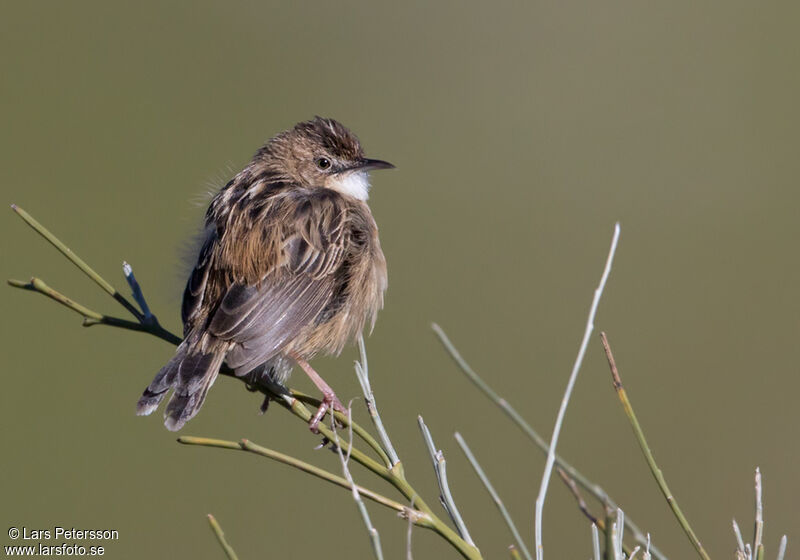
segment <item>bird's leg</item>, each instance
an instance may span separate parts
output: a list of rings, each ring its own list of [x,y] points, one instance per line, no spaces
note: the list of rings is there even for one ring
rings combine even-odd
[[[346,410],[332,389],[312,367],[307,361],[292,353],[290,357],[301,367],[316,386],[322,393],[323,397],[320,406],[309,422],[309,428],[314,433],[319,433],[318,424],[332,405],[335,411],[346,412]]]

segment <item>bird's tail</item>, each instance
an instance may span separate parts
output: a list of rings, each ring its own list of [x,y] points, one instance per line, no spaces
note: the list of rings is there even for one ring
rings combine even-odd
[[[190,336],[180,344],[173,358],[158,372],[137,403],[137,415],[148,415],[156,409],[170,388],[174,390],[165,411],[165,426],[172,431],[177,431],[189,420],[196,415],[203,403],[209,389],[214,382],[225,357],[226,349],[205,352],[200,349],[197,338]]]

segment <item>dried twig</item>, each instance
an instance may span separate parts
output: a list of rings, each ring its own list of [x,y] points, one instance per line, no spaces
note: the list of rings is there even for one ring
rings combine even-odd
[[[601,529],[604,529],[603,521],[597,518],[589,509],[575,481],[561,468],[556,468],[557,471],[562,480],[567,486],[573,495],[578,504],[580,511],[594,524],[600,526]]]

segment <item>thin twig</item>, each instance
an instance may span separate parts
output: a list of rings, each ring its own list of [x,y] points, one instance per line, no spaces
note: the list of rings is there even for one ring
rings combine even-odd
[[[582,342],[572,369],[556,420],[548,451],[545,467],[535,508],[535,528],[536,554],[537,560],[543,560],[542,518],[543,508],[555,459],[555,452],[566,411],[594,326],[594,320],[604,288],[610,273],[620,233],[620,226],[618,222],[615,226],[610,248],[603,273],[599,285],[595,291],[593,300],[590,309]]]
[[[562,480],[567,486],[573,495],[578,504],[580,511],[590,520],[592,524],[599,525],[603,525],[602,520],[598,519],[589,509],[575,481],[561,468],[556,468],[557,471]]]
[[[255,444],[246,439],[238,442],[208,438],[189,436],[179,436],[176,441],[183,444],[244,451],[272,459],[352,491],[352,486],[347,480],[330,472],[285,454]],[[359,493],[375,502],[394,510],[404,516],[409,508],[404,505],[378,493],[358,485]],[[417,512],[413,517],[414,524],[431,529],[429,517],[421,512]]]
[[[355,370],[365,398],[368,411],[381,441],[383,449],[388,459],[388,467],[392,468],[400,464],[400,460],[386,431],[379,413],[372,388],[370,383],[367,356],[363,336],[359,336],[358,343],[360,355],[360,361],[355,362]]]
[[[330,418],[331,429],[334,433],[336,437],[334,444],[342,466],[343,473],[352,490],[352,495],[367,530],[373,552],[377,560],[383,560],[383,555],[381,546],[379,533],[372,523],[365,504],[361,498],[358,488],[354,481],[348,465],[350,453],[345,457],[339,441],[339,435],[335,426],[336,422],[334,418]],[[349,424],[350,428],[349,449],[352,450],[353,437],[352,420]],[[347,416],[351,419],[352,408],[348,405]]]
[[[614,545],[615,525],[614,512],[610,508],[606,508],[605,513],[605,529],[604,533],[605,555],[606,560],[614,560]]]
[[[208,514],[207,517],[212,530],[221,546],[226,554],[229,560],[239,560],[235,552],[225,538],[223,530],[215,518],[212,514]]]
[[[591,528],[592,532],[593,554],[593,560],[601,560],[601,552],[599,542],[599,535],[598,528],[596,524],[592,524]]]
[[[406,560],[413,560],[412,547],[412,534],[413,524],[411,523],[409,517],[409,522],[407,526],[406,539]],[[412,509],[414,508],[414,500],[412,499],[409,507]]]
[[[623,553],[624,522],[624,511],[618,507],[614,530],[615,532],[615,544],[614,542],[615,558],[618,560],[624,560]]]
[[[150,332],[148,328],[139,323],[120,318],[107,316],[92,310],[64,295],[49,286],[41,279],[33,277],[28,283],[17,280],[11,279],[7,281],[10,286],[39,293],[74,311],[83,317],[83,326],[91,326],[101,324],[132,330],[143,332]]]
[[[462,356],[443,330],[438,324],[433,323],[432,328],[447,352],[468,379],[508,416],[514,423],[546,455],[549,450],[549,445],[530,425],[508,401],[496,393],[474,370]],[[617,505],[601,486],[589,480],[578,470],[556,454],[556,464],[563,469],[582,487],[591,494],[606,507],[616,509]],[[645,534],[633,521],[630,517],[626,516],[625,524],[637,542],[643,545],[647,545],[647,538]],[[657,560],[668,560],[665,554],[653,545],[650,550]]]
[[[180,343],[182,339],[160,326],[157,322],[145,324],[102,314],[88,308],[48,286],[43,280],[35,277],[26,283],[19,280],[10,279],[7,281],[10,286],[42,294],[81,315],[84,319],[82,324],[87,327],[95,325],[105,325],[150,334],[176,345]]]
[[[508,546],[508,548],[510,556],[512,560],[522,560],[522,556],[521,556],[519,551],[513,544]]]
[[[532,557],[523,540],[507,509],[482,468],[464,439],[459,432],[455,432],[455,438],[476,473],[491,497],[511,532],[513,537],[527,560],[532,560]]]
[[[446,469],[446,462],[443,454],[441,450],[436,449],[431,433],[425,424],[422,416],[418,416],[418,423],[435,471],[440,491],[440,501],[456,527],[457,531],[465,541],[474,546],[474,543],[455,503],[450,490],[447,478]]]
[[[142,310],[143,314],[142,321],[146,323],[152,321],[154,316],[151,311],[147,303],[140,286],[134,275],[132,267],[129,263],[123,261],[123,271],[126,279],[132,292],[132,296]]]
[[[734,518],[732,524],[735,535],[737,542],[737,551],[743,555],[745,554],[745,547],[742,535],[738,524]]]
[[[759,468],[757,467],[755,471],[755,516],[754,537],[753,546],[757,559],[761,548],[763,553],[763,547],[762,543],[763,533],[763,514],[762,491],[762,476]]]
[[[563,469],[557,468],[558,473],[573,495],[576,500],[581,511],[594,525],[597,525],[600,530],[605,531],[606,527],[605,521],[592,514],[587,505],[577,485]],[[623,551],[629,556],[632,556],[632,550],[622,542]],[[617,523],[622,523],[623,527],[627,525],[626,519],[628,515],[624,515]],[[621,511],[618,507],[616,511]]]
[[[778,555],[777,556],[777,560],[784,560],[785,555],[788,542],[787,535],[783,535],[780,542],[779,547]]]
[[[10,208],[18,215],[31,227],[44,238],[107,293],[116,300],[132,314],[138,321],[142,321],[143,317],[141,313],[123,296],[108,282],[96,272],[53,234],[24,210],[13,203]]]
[[[704,560],[709,560],[709,557],[690,525],[671,492],[661,471],[657,464],[644,435],[643,431],[634,412],[620,378],[616,364],[605,333],[600,334],[602,342],[612,374],[614,387],[618,395],[635,434],[640,447],[654,477],[676,518],[700,557]]]

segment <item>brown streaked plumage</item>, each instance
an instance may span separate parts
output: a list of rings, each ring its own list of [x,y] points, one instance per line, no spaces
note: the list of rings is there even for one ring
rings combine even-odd
[[[263,372],[279,383],[285,382],[295,362],[303,367],[323,392],[323,405],[310,424],[313,430],[329,405],[341,406],[332,391],[305,362],[319,353],[338,354],[346,344],[358,336],[368,321],[373,327],[387,284],[386,263],[379,243],[377,226],[366,203],[368,189],[367,174],[370,169],[391,168],[391,164],[365,158],[359,140],[337,121],[316,117],[274,137],[257,152],[250,163],[215,196],[206,214],[204,240],[184,293],[182,312],[185,338],[172,359],[158,373],[137,403],[137,415],[151,414],[171,387],[174,391],[165,411],[165,424],[169,430],[178,430],[199,411],[223,361],[240,376]]]

